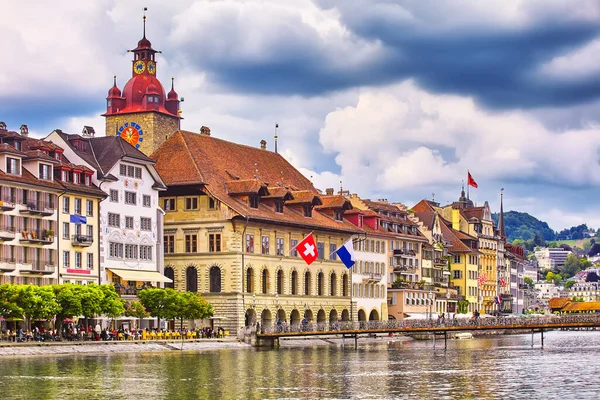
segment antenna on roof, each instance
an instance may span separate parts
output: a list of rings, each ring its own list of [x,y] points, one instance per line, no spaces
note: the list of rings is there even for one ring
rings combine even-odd
[[[436,193],[432,192],[432,202],[435,202],[435,194]]]
[[[339,194],[342,195],[343,193],[343,189],[342,180],[340,180],[340,190]]]
[[[284,172],[282,171],[280,172],[281,176],[281,187],[285,188],[284,179]]]
[[[277,153],[278,153],[277,147],[278,135],[278,128],[279,126],[277,122],[275,125],[274,146],[274,152]]]
[[[254,179],[258,179],[258,164],[256,163],[254,164],[255,168],[255,172]]]

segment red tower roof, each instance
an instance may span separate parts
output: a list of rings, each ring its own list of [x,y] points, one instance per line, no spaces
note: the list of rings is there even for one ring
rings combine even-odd
[[[167,99],[170,100],[178,100],[178,95],[176,91],[174,89],[174,78],[172,78],[172,87],[167,96]]]
[[[114,76],[114,82],[113,86],[108,92],[108,98],[120,98],[121,96],[121,90],[117,87],[116,80],[116,76]]]

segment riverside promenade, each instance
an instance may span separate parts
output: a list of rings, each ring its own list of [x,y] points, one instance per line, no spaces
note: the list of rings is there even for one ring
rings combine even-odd
[[[235,349],[250,348],[251,346],[234,338],[197,339],[193,340],[159,340],[117,341],[45,342],[27,342],[23,343],[5,342],[0,343],[0,357],[21,356],[66,355],[97,354],[107,354],[182,351],[205,351],[225,349]]]

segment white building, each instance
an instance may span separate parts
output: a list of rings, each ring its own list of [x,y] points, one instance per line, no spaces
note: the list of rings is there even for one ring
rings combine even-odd
[[[534,252],[538,263],[540,270],[549,270],[563,266],[569,254],[572,252],[561,248],[542,248]]]
[[[534,288],[537,294],[537,299],[545,299],[556,298],[561,297],[561,290],[554,283],[541,281],[535,284]]]
[[[600,301],[600,283],[596,282],[582,282],[580,283],[575,283],[571,288],[568,295],[572,298],[573,297],[582,298],[583,301],[588,302],[595,302]]]
[[[119,137],[97,137],[66,134],[57,129],[46,138],[64,148],[64,154],[72,162],[86,166],[94,171],[93,182],[109,196],[100,203],[100,274],[102,283],[114,283],[121,295],[135,296],[137,288],[147,283],[154,284],[173,281],[163,276],[163,213],[158,204],[158,192],[167,189],[154,168],[154,161]]]

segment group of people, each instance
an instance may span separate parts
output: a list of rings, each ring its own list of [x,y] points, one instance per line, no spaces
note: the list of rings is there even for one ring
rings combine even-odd
[[[208,327],[204,328],[184,329],[180,329],[172,331],[161,329],[140,328],[136,329],[122,326],[118,329],[103,328],[98,324],[94,327],[88,324],[87,329],[84,324],[77,325],[70,323],[63,326],[62,331],[51,329],[46,329],[43,325],[35,326],[30,330],[25,330],[21,328],[14,330],[9,329],[1,332],[0,339],[17,343],[24,342],[36,342],[59,341],[63,340],[72,341],[100,341],[123,340],[143,340],[181,338],[187,339],[204,338],[219,338],[225,336],[225,330],[221,327],[214,329]]]

